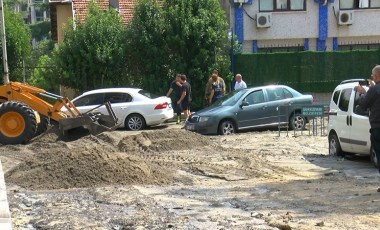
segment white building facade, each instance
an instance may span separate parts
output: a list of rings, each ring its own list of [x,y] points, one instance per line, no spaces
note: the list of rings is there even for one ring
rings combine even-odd
[[[230,25],[242,47],[243,53],[278,52],[289,51],[330,51],[360,49],[369,49],[380,48],[380,0],[230,0],[231,6],[231,20]]]

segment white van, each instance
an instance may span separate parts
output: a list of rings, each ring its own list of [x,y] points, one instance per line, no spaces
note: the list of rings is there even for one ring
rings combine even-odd
[[[368,116],[368,111],[358,111],[358,102],[359,94],[354,89],[359,83],[365,87],[368,91],[368,81],[364,79],[353,79],[349,80],[342,81],[335,89],[330,100],[328,128],[329,155],[343,156],[346,154],[357,154],[370,155],[371,160],[377,168],[378,162],[375,153],[371,145],[370,138],[370,132],[369,134],[370,126]]]

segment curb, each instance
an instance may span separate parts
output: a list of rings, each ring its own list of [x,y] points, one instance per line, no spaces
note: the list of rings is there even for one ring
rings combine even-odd
[[[5,184],[4,175],[1,162],[0,160],[0,229],[3,230],[12,230],[12,224],[11,217],[9,209],[9,204],[7,198],[7,193]]]

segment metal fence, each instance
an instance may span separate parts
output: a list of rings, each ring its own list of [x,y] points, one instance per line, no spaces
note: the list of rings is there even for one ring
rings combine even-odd
[[[312,51],[296,52],[268,53],[246,54],[235,54],[234,73],[241,73],[248,86],[253,86],[271,84],[286,84],[296,89],[301,92],[312,92],[319,93],[332,92],[335,87],[343,80],[354,78],[369,78],[372,69],[375,65],[380,63],[380,48],[373,50],[337,51],[331,52],[316,52]]]

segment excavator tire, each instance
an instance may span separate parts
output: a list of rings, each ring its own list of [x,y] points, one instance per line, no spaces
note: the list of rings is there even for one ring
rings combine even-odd
[[[32,109],[24,103],[16,101],[8,101],[0,104],[0,143],[4,145],[15,144],[25,144],[31,140],[35,135],[37,127],[36,117]]]
[[[37,136],[43,133],[48,129],[49,121],[48,117],[45,116],[40,114],[39,117],[40,115],[40,123],[37,124],[37,129],[35,135],[36,136]]]

